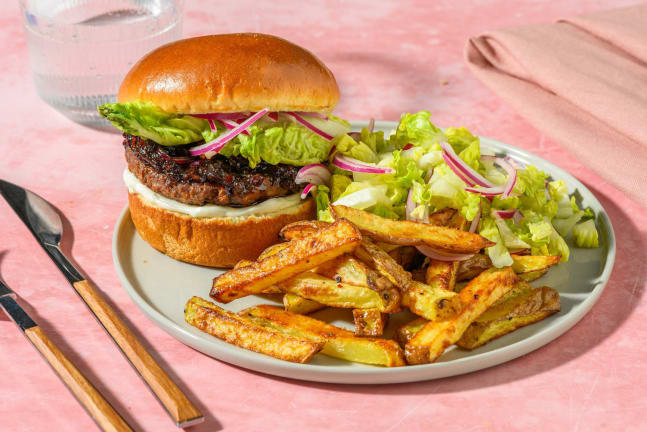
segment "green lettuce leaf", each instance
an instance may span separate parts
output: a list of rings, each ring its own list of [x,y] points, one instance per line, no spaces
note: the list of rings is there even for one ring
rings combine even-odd
[[[317,216],[318,220],[329,222],[335,221],[330,212],[329,205],[329,188],[324,185],[319,185],[316,190],[315,199],[317,207]]]
[[[351,178],[344,175],[335,174],[331,176],[330,185],[330,194],[332,202],[336,201],[346,190],[352,182]]]
[[[332,143],[302,126],[287,119],[282,119],[278,122],[272,122],[262,118],[249,128],[249,135],[241,134],[228,143],[219,153],[225,156],[240,155],[249,160],[250,166],[254,167],[262,161],[275,165],[280,163],[301,166],[326,160],[330,151]],[[208,121],[187,115],[167,113],[151,103],[138,101],[126,103],[112,103],[101,105],[98,109],[100,114],[110,121],[115,127],[129,134],[144,137],[165,146],[176,146],[204,140],[208,142],[216,138],[217,134],[210,129]],[[344,129],[347,122],[338,118],[338,121]],[[217,124],[218,134],[224,132],[224,128]]]
[[[98,107],[99,113],[117,128],[129,134],[146,138],[165,146],[173,146],[187,144],[198,141],[215,139],[215,135],[211,130],[207,120],[190,116],[168,113],[151,103],[138,101],[126,103],[107,103]]]
[[[338,137],[333,140],[333,145],[335,145],[336,152],[340,152],[343,155],[365,162],[372,163],[376,163],[378,160],[377,152],[364,142],[355,141],[352,137],[346,134]]]
[[[287,122],[278,122],[274,126],[266,128],[254,125],[249,128],[249,135],[241,134],[227,144],[219,153],[225,156],[240,155],[248,159],[251,167],[255,166],[263,160],[273,165],[284,164],[299,166],[320,162],[326,159],[330,151],[332,143],[307,129],[299,125]]]
[[[445,138],[443,132],[430,121],[431,114],[427,111],[421,111],[414,114],[407,113],[402,115],[395,133],[389,139],[389,144],[396,149],[400,149],[409,144],[416,146],[423,146],[428,147],[436,143],[440,140]]]
[[[595,226],[593,219],[589,219],[584,222],[578,224],[574,227],[573,231],[577,247],[588,248],[595,248],[599,246],[598,232]]]
[[[485,249],[495,267],[499,268],[512,265],[513,261],[506,247],[496,224],[492,218],[486,218],[481,220],[480,225],[479,234],[491,241],[496,243],[496,245]]]

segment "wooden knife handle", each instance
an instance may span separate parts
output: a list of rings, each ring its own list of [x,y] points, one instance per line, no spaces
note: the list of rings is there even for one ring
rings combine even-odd
[[[179,427],[185,427],[202,421],[203,417],[201,413],[163,370],[124,323],[86,279],[72,284],[76,290],[106,329],[131,363],[139,373]]]
[[[57,373],[77,399],[85,408],[102,430],[118,432],[125,431],[133,431],[130,427],[96,389],[75,366],[42,331],[38,325],[25,330],[25,334],[32,343]]]

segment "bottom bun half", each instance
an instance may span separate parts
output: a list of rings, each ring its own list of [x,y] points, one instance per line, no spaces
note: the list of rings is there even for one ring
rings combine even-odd
[[[298,205],[266,216],[195,218],[191,216],[161,208],[142,198],[139,194],[129,193],[129,204],[131,218],[140,236],[155,249],[175,259],[190,263],[212,267],[231,268],[240,260],[255,260],[264,249],[278,241],[278,234],[282,227],[292,222],[303,220],[314,219],[316,214],[316,205],[311,197]]]

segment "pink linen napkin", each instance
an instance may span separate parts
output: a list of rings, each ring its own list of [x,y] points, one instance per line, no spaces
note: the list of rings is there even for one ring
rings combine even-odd
[[[647,5],[641,5],[562,20],[556,23],[495,30],[469,40],[466,47],[466,60],[473,73],[496,93],[504,99],[532,124],[559,143],[586,165],[647,209]]]

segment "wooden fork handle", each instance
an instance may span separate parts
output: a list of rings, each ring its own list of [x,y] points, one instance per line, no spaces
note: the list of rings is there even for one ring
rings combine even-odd
[[[124,420],[75,366],[56,346],[39,327],[35,326],[25,330],[25,334],[32,343],[54,370],[103,431],[117,432],[132,431],[130,427]]]
[[[179,427],[186,427],[204,420],[202,414],[156,362],[135,336],[87,280],[74,282],[73,286],[125,355],[138,372]]]

